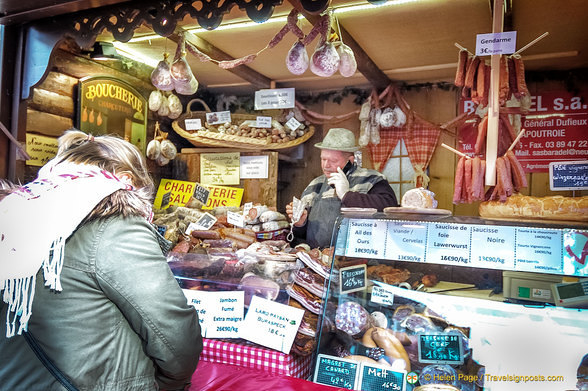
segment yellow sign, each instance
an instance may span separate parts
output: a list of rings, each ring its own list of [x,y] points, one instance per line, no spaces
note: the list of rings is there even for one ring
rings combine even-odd
[[[58,146],[57,138],[48,137],[34,134],[26,133],[26,151],[31,158],[32,159],[26,161],[26,165],[37,166],[42,166],[50,160],[57,154]]]
[[[165,209],[172,205],[185,206],[192,196],[196,188],[196,183],[192,182],[182,181],[167,179],[162,179],[159,186],[154,202],[154,208],[159,209]]]
[[[202,184],[219,185],[238,185],[240,182],[240,155],[237,151],[236,153],[204,153],[200,155],[200,180]]]
[[[208,201],[206,205],[201,209],[212,209],[218,207],[239,207],[241,204],[242,197],[245,189],[232,187],[214,186],[210,186],[206,186],[210,191]]]

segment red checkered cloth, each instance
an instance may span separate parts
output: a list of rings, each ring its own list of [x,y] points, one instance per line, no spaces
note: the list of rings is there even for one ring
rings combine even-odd
[[[380,142],[378,145],[368,144],[372,162],[375,168],[380,171],[389,159],[399,140],[403,138],[412,164],[415,171],[415,182],[417,187],[422,186],[426,187],[429,179],[425,172],[439,140],[441,131],[440,127],[423,119],[414,113],[410,113],[406,124],[401,128],[392,128],[392,130],[380,130]]]
[[[271,374],[292,376],[306,379],[311,375],[312,356],[308,356],[304,357],[292,354],[287,354],[271,349],[239,340],[231,342],[220,340],[203,338],[203,349],[200,359],[204,361],[216,363],[230,364],[249,368],[265,370]]]

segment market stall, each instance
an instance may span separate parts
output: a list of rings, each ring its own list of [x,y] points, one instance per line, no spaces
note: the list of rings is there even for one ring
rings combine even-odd
[[[428,385],[423,376],[460,378],[447,384],[464,389],[501,389],[493,378],[484,384],[475,380],[517,371],[516,375],[535,376],[539,371],[561,377],[557,384],[572,389],[584,354],[586,313],[565,288],[585,281],[586,191],[586,82],[558,75],[546,83],[540,73],[529,80],[529,69],[542,70],[537,64],[558,57],[560,68],[586,70],[585,54],[563,52],[543,53],[541,48],[561,27],[548,26],[551,36],[529,28],[525,13],[549,8],[519,2],[514,11],[497,0],[489,13],[487,1],[460,1],[441,7],[430,2],[379,8],[367,2],[365,15],[345,10],[353,4],[266,1],[259,7],[234,1],[194,8],[190,1],[119,4],[38,21],[26,27],[18,63],[23,80],[12,89],[13,109],[0,143],[6,162],[0,162],[0,174],[27,182],[57,152],[56,138],[72,126],[97,135],[114,130],[145,153],[159,189],[154,201],[154,224],[172,246],[167,262],[190,303],[198,310],[205,340],[200,366],[193,377],[193,389],[337,389],[409,389]],[[285,204],[297,198],[321,165],[314,144],[334,126],[351,128],[362,146],[362,165],[385,172],[403,206],[379,216],[367,211],[341,216],[332,248],[293,248],[287,238],[292,228],[284,213]],[[508,54],[475,54],[476,34],[514,30],[513,11],[521,22],[517,47]],[[417,358],[422,337],[457,343],[458,362],[440,357]],[[104,63],[93,58],[95,44],[106,41],[125,50],[138,49],[122,61]],[[554,340],[536,351],[519,343],[518,354],[507,360],[509,344],[533,328],[536,338]],[[431,27],[441,18],[452,19],[466,8],[471,14],[458,30],[454,22],[439,35]],[[243,18],[260,22],[256,28],[228,31],[216,27],[242,22]],[[382,37],[413,36],[400,45],[382,41]],[[358,370],[356,377],[336,377],[337,368]],[[359,374],[371,364],[380,380]],[[556,293],[564,301],[573,299],[572,310],[556,302]],[[139,62],[141,52],[155,59],[151,65]],[[532,354],[553,357],[538,364]],[[374,29],[386,25],[397,30],[381,33]],[[503,339],[504,330],[516,330],[512,339]],[[17,159],[18,149],[29,155],[26,161]],[[570,8],[570,14],[586,12],[583,7]],[[561,345],[579,347],[562,353]],[[522,363],[534,363],[535,373]],[[536,220],[555,220],[544,226]],[[528,303],[546,308],[527,309]],[[437,34],[443,42],[430,43]],[[505,14],[509,29],[501,26]],[[568,14],[571,26],[579,23]]]

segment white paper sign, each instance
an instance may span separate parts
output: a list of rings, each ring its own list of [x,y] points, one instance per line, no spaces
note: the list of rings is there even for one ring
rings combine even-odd
[[[244,216],[243,214],[229,211],[227,211],[227,223],[240,227],[244,227],[245,223],[244,222]]]
[[[512,31],[510,32],[479,34],[476,37],[476,56],[482,56],[500,54],[513,54],[516,50],[516,31]]]
[[[197,312],[202,335],[206,336],[207,332],[208,320],[209,316],[208,309],[210,308],[210,304],[207,299],[207,294],[208,292],[204,291],[185,289],[181,289],[186,297],[188,304],[193,306]]]
[[[230,111],[221,111],[223,112],[218,112],[206,113],[206,120],[210,125],[219,124],[230,123],[231,121],[231,115]]]
[[[470,261],[469,256],[470,240],[470,232],[471,226],[464,224],[436,223],[430,223],[428,231],[428,245],[427,260],[434,263],[455,265],[460,266],[469,266]]]
[[[207,338],[239,338],[240,329],[244,318],[244,291],[226,291],[224,292],[207,292],[207,322],[208,322],[206,335],[202,334]]]
[[[519,271],[525,271],[547,273],[560,273],[563,271],[562,260],[562,231],[537,228],[524,228],[518,227],[516,233],[516,249],[515,268]]]
[[[427,224],[414,221],[398,222],[392,221],[388,223],[386,243],[386,258],[404,261],[421,262],[425,262],[427,226]]]
[[[285,125],[290,129],[293,130],[297,130],[301,125],[301,124],[294,116],[287,121]]]
[[[186,130],[198,130],[203,128],[202,124],[201,119],[185,119],[185,124]]]
[[[240,156],[240,178],[245,179],[263,179],[268,178],[268,170],[269,160],[267,155],[261,155],[259,156]]]
[[[394,303],[394,294],[390,286],[386,284],[382,283],[378,281],[373,281],[375,285],[373,286],[371,294],[371,302],[382,305],[388,306],[392,306]]]
[[[248,202],[243,205],[243,215],[246,216],[248,215],[249,211],[253,206],[253,202]]]
[[[244,311],[244,291],[238,291],[214,292],[183,289],[184,294],[188,300],[188,304],[194,306],[197,311],[203,337],[208,338],[239,338],[239,331],[243,321]]]
[[[272,126],[272,117],[262,116],[257,116],[256,119],[256,127],[259,128],[271,128]]]
[[[284,88],[282,89],[269,89],[259,90],[255,92],[255,109],[258,110],[270,109],[289,108],[293,108],[295,105],[295,88]]]
[[[240,337],[250,341],[282,352],[288,354],[290,350],[304,313],[304,310],[265,299],[256,296],[252,296],[251,302],[241,329]]]
[[[385,246],[381,245],[385,243],[386,231],[387,224],[385,222],[374,220],[362,219],[360,220],[351,220],[350,222],[348,235],[348,246],[346,250],[346,256],[384,258]]]
[[[481,268],[514,270],[515,248],[513,238],[515,238],[515,227],[505,227],[485,225],[472,225],[471,236],[471,266]]]

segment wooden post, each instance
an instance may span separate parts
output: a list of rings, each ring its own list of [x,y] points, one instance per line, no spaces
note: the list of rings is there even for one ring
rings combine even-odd
[[[486,144],[486,165],[485,184],[489,186],[494,186],[496,182],[496,172],[495,168],[497,155],[499,116],[499,105],[500,60],[501,54],[493,54],[491,57],[491,65],[490,94],[488,116],[488,124]],[[493,19],[493,33],[501,33],[503,30],[504,14],[504,0],[494,0]]]

